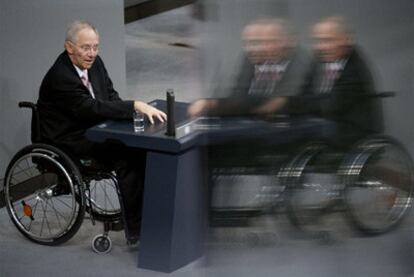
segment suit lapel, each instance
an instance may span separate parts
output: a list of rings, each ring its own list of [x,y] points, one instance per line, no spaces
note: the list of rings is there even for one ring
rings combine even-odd
[[[70,59],[70,58],[67,52],[66,51],[62,53],[63,61],[63,62],[69,69],[72,73],[75,79],[79,81],[80,84],[83,84],[82,81],[79,76],[75,68],[75,67]]]
[[[100,84],[97,71],[95,66],[96,65],[92,66],[90,70],[88,70],[88,76],[92,86],[95,96],[96,99],[102,99]]]
[[[62,54],[63,58],[63,62],[70,70],[73,74],[73,76],[79,84],[81,84],[85,89],[85,93],[90,94],[88,90],[84,85],[70,58],[67,52],[65,50]],[[94,92],[95,98],[100,99],[102,98],[100,94],[99,83],[97,76],[96,70],[93,65],[92,67],[89,71],[88,69],[88,75],[89,81],[90,81]]]

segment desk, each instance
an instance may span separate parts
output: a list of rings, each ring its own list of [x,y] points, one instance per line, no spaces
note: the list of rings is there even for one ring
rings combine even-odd
[[[301,138],[324,134],[329,130],[323,120],[312,119],[293,121],[281,121],[271,122],[241,118],[202,118],[191,121],[186,117],[187,104],[176,102],[175,109],[177,128],[176,137],[169,137],[165,135],[166,125],[162,123],[152,125],[146,124],[144,133],[134,133],[132,121],[109,121],[89,129],[86,134],[89,139],[96,142],[116,141],[124,144],[129,147],[139,148],[147,151],[146,171],[144,187],[144,198],[140,245],[138,255],[138,267],[148,269],[165,272],[171,272],[193,261],[202,256],[204,237],[208,229],[207,218],[206,157],[203,148],[207,145],[239,139],[246,139],[254,137],[266,138],[280,142],[292,141],[296,138]],[[164,111],[166,106],[165,101],[156,100],[148,103]]]

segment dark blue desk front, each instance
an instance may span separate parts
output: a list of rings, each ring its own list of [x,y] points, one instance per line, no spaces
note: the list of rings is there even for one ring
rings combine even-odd
[[[165,123],[152,125],[146,124],[144,133],[134,133],[132,121],[109,121],[88,130],[86,135],[91,141],[102,142],[112,141],[122,143],[129,147],[139,148],[147,151],[146,173],[145,177],[144,192],[143,214],[140,245],[138,255],[138,267],[148,269],[165,272],[171,272],[189,263],[202,256],[204,236],[208,228],[207,219],[206,156],[203,150],[205,145],[229,141],[235,138],[240,139],[256,137],[271,139],[281,143],[291,141],[298,137],[303,138],[325,133],[327,129],[324,121],[313,119],[295,122],[282,121],[270,123],[265,121],[236,118],[221,119],[217,118],[202,118],[191,121],[186,118],[187,103],[176,103],[176,112],[177,131],[176,137],[169,137],[165,135]],[[149,103],[165,111],[165,101],[155,100]]]

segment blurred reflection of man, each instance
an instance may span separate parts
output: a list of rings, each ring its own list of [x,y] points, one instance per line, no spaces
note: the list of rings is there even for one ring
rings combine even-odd
[[[356,139],[369,133],[382,131],[382,122],[380,106],[376,99],[371,95],[374,93],[374,85],[371,73],[359,50],[355,45],[351,32],[348,28],[344,18],[339,16],[333,16],[321,20],[313,25],[311,32],[313,43],[313,47],[315,54],[315,60],[311,67],[306,83],[305,94],[310,95],[318,95],[317,101],[314,102],[313,111],[319,116],[335,121],[338,125],[339,134],[350,139]]]
[[[222,115],[238,115],[242,114],[255,115],[268,115],[286,108],[289,96],[298,95],[304,78],[305,59],[303,53],[297,49],[295,40],[286,21],[281,19],[258,19],[245,26],[242,33],[245,56],[241,70],[238,75],[237,81],[229,98],[217,99],[201,99],[194,102],[189,108],[189,114],[192,116],[197,116],[205,114]]]

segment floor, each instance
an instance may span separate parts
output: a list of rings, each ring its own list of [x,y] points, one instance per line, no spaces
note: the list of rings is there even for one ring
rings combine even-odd
[[[258,216],[250,219],[246,227],[218,227],[210,228],[205,247],[204,257],[168,275],[183,277],[189,276],[240,277],[284,276],[289,277],[325,277],[337,276],[386,277],[414,276],[414,219],[411,212],[400,227],[390,233],[373,237],[367,237],[359,235],[353,231],[342,213],[336,212],[328,216],[320,229],[322,235],[315,238],[305,237],[290,224],[283,209],[275,213]],[[163,98],[167,88],[174,88],[179,100],[190,101],[201,95],[199,81],[199,69],[196,49],[198,41],[192,30],[191,7],[185,7],[126,25],[127,65],[127,87],[129,91],[140,91],[144,100]],[[123,232],[112,232],[113,250],[108,255],[96,255],[91,249],[91,239],[102,231],[101,225],[94,226],[86,219],[80,230],[69,242],[57,247],[47,247],[32,243],[19,234],[11,222],[4,207],[0,212],[0,277],[23,276],[138,276],[145,277],[166,276],[166,274],[137,268],[137,250],[126,246]]]
[[[200,37],[195,35],[197,23],[191,16],[191,8],[184,7],[131,23],[126,25],[126,55],[127,89],[130,95],[138,95],[140,100],[149,101],[155,99],[165,99],[167,89],[173,89],[177,100],[180,101],[193,101],[201,96],[199,54],[197,47]]]
[[[335,214],[330,223],[324,230],[328,230],[331,236],[311,239],[303,237],[297,230],[292,227],[283,214],[253,218],[249,227],[211,227],[205,247],[206,251],[204,257],[168,275],[171,276],[216,276],[220,277],[235,276],[307,276],[359,276],[363,277],[376,276],[414,276],[414,267],[412,260],[414,253],[413,225],[412,214],[397,230],[381,236],[367,237],[356,235],[344,221],[342,214]],[[102,231],[100,226],[92,226],[90,221],[86,220],[76,235],[68,242],[60,246],[52,247],[37,245],[23,238],[12,225],[4,208],[0,212],[0,219],[3,223],[0,232],[0,270],[1,276],[109,276],[165,276],[166,274],[137,268],[137,250],[126,245],[122,232],[112,232],[113,249],[109,254],[99,255],[91,251],[91,239]]]

